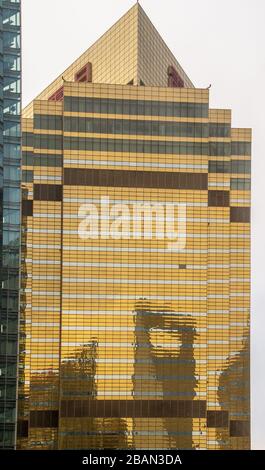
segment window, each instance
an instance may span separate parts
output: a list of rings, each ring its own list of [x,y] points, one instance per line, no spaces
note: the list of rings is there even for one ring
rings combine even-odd
[[[22,155],[22,165],[25,166],[33,166],[34,164],[34,154],[30,152],[23,152]]]
[[[17,72],[21,71],[21,62],[20,57],[17,57],[17,55],[7,55],[7,53],[4,57],[4,71],[7,73],[11,71],[12,72]]]
[[[210,161],[209,164],[209,173],[230,173],[231,166],[230,162],[222,161]]]
[[[241,178],[235,179],[237,178],[232,178],[231,181],[231,189],[234,190],[250,190],[251,188],[251,180],[248,178],[245,179]]]
[[[23,170],[22,173],[22,182],[31,183],[33,182],[33,171],[29,170]]]
[[[249,142],[232,142],[232,155],[236,155],[249,156],[251,155],[251,143]]]
[[[23,132],[22,135],[22,145],[25,147],[34,147],[34,134],[32,133],[27,132]]]
[[[4,87],[3,89],[6,95],[7,92],[11,93],[15,93],[19,94],[21,91],[21,81],[19,78],[9,77],[4,77]]]
[[[9,137],[20,137],[20,124],[19,122],[9,121],[4,121],[4,130],[3,135]]]
[[[230,125],[226,124],[212,123],[210,123],[210,128],[209,133],[210,137],[230,137],[231,133],[231,129]]]
[[[16,11],[12,9],[4,8],[3,11],[3,24],[5,25],[16,26],[20,26],[20,12],[16,12]]]
[[[62,148],[62,137],[57,135],[47,135],[43,134],[39,135],[35,134],[35,148],[61,150]]]
[[[52,167],[61,167],[62,165],[62,156],[60,155],[56,155],[34,154],[34,158],[32,154],[32,162],[31,164],[29,160],[27,160],[27,164],[30,165],[30,164],[35,166]]]
[[[5,165],[4,168],[4,179],[5,181],[18,182],[20,181],[20,170],[17,166],[13,166]]]
[[[20,233],[18,228],[16,231],[13,227],[12,230],[10,228],[8,231],[4,230],[3,233],[3,243],[4,247],[8,248],[17,247],[19,246],[19,237]],[[10,287],[5,287],[8,288],[12,288]]]
[[[61,130],[62,128],[62,118],[61,116],[53,115],[35,115],[34,118],[34,128],[36,129],[57,130]]]
[[[4,224],[18,225],[20,222],[20,213],[18,210],[12,209],[5,209],[4,207],[3,214],[3,220]]]
[[[210,156],[230,156],[231,154],[231,145],[230,143],[218,142],[210,142]]]
[[[2,288],[5,289],[13,289],[17,290],[19,287],[19,276],[17,275],[11,275],[13,274],[9,275],[8,279],[6,279],[2,281]]]
[[[17,115],[19,115],[21,109],[21,105],[19,101],[12,99],[14,100],[9,99],[5,99],[4,102],[4,114]]]
[[[4,148],[4,158],[9,159],[15,159],[19,160],[20,158],[21,153],[20,152],[20,146],[16,144],[10,144],[5,143]]]
[[[4,202],[8,202],[15,203],[20,202],[20,189],[18,188],[4,188]]]
[[[5,49],[12,49],[12,50],[16,49],[20,49],[21,44],[20,43],[20,33],[16,32],[17,31],[11,32],[4,31],[3,38],[3,44]]]
[[[231,173],[251,174],[251,162],[248,160],[233,160],[232,162],[232,166]]]

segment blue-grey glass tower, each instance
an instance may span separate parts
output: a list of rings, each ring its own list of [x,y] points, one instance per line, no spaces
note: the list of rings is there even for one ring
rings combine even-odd
[[[21,140],[20,123],[21,99],[21,0],[0,0],[0,268],[1,272],[0,295],[0,442],[0,449],[11,449],[15,447],[17,403],[17,375],[19,298],[20,240],[20,217],[21,195],[20,185],[21,173],[21,157],[20,144]]]

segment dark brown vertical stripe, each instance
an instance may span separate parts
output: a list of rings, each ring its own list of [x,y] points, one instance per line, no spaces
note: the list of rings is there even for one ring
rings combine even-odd
[[[22,203],[22,215],[25,216],[33,216],[33,201],[31,200],[23,200]]]
[[[18,420],[17,425],[17,434],[19,438],[27,438],[28,436],[28,421],[26,420]]]

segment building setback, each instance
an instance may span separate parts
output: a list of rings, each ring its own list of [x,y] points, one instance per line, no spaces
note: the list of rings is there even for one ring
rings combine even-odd
[[[209,89],[195,88],[148,18],[138,2],[108,31],[23,111],[23,213],[21,319],[18,441],[19,449],[83,449],[87,448],[176,449],[248,449],[250,445],[249,347],[250,295],[250,174],[251,130],[231,128],[231,110],[209,108]],[[130,231],[137,217],[131,217],[130,207],[137,204],[184,207],[186,224],[177,240],[185,238],[179,249],[171,249],[168,238],[139,236],[139,230]],[[93,211],[94,235],[86,239],[80,231],[80,222],[86,210]],[[108,236],[109,226],[114,219],[124,230],[122,236]],[[100,231],[97,216],[103,197],[104,205]],[[124,210],[130,211],[119,222],[115,218]]]
[[[21,143],[20,120],[21,94],[21,70],[20,55],[21,51],[20,38],[20,0],[13,1],[1,0],[0,5],[0,274],[1,278],[0,287],[0,449],[11,449],[15,448],[16,424],[18,332],[19,296],[19,269],[20,235],[21,178]]]

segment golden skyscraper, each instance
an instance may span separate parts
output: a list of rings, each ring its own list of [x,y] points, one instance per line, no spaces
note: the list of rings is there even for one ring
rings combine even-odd
[[[209,89],[195,88],[148,18],[138,2],[108,31],[23,111],[23,209],[21,318],[18,449],[248,449],[250,445],[249,334],[250,306],[250,176],[251,130],[231,128],[231,110],[209,108]]]

